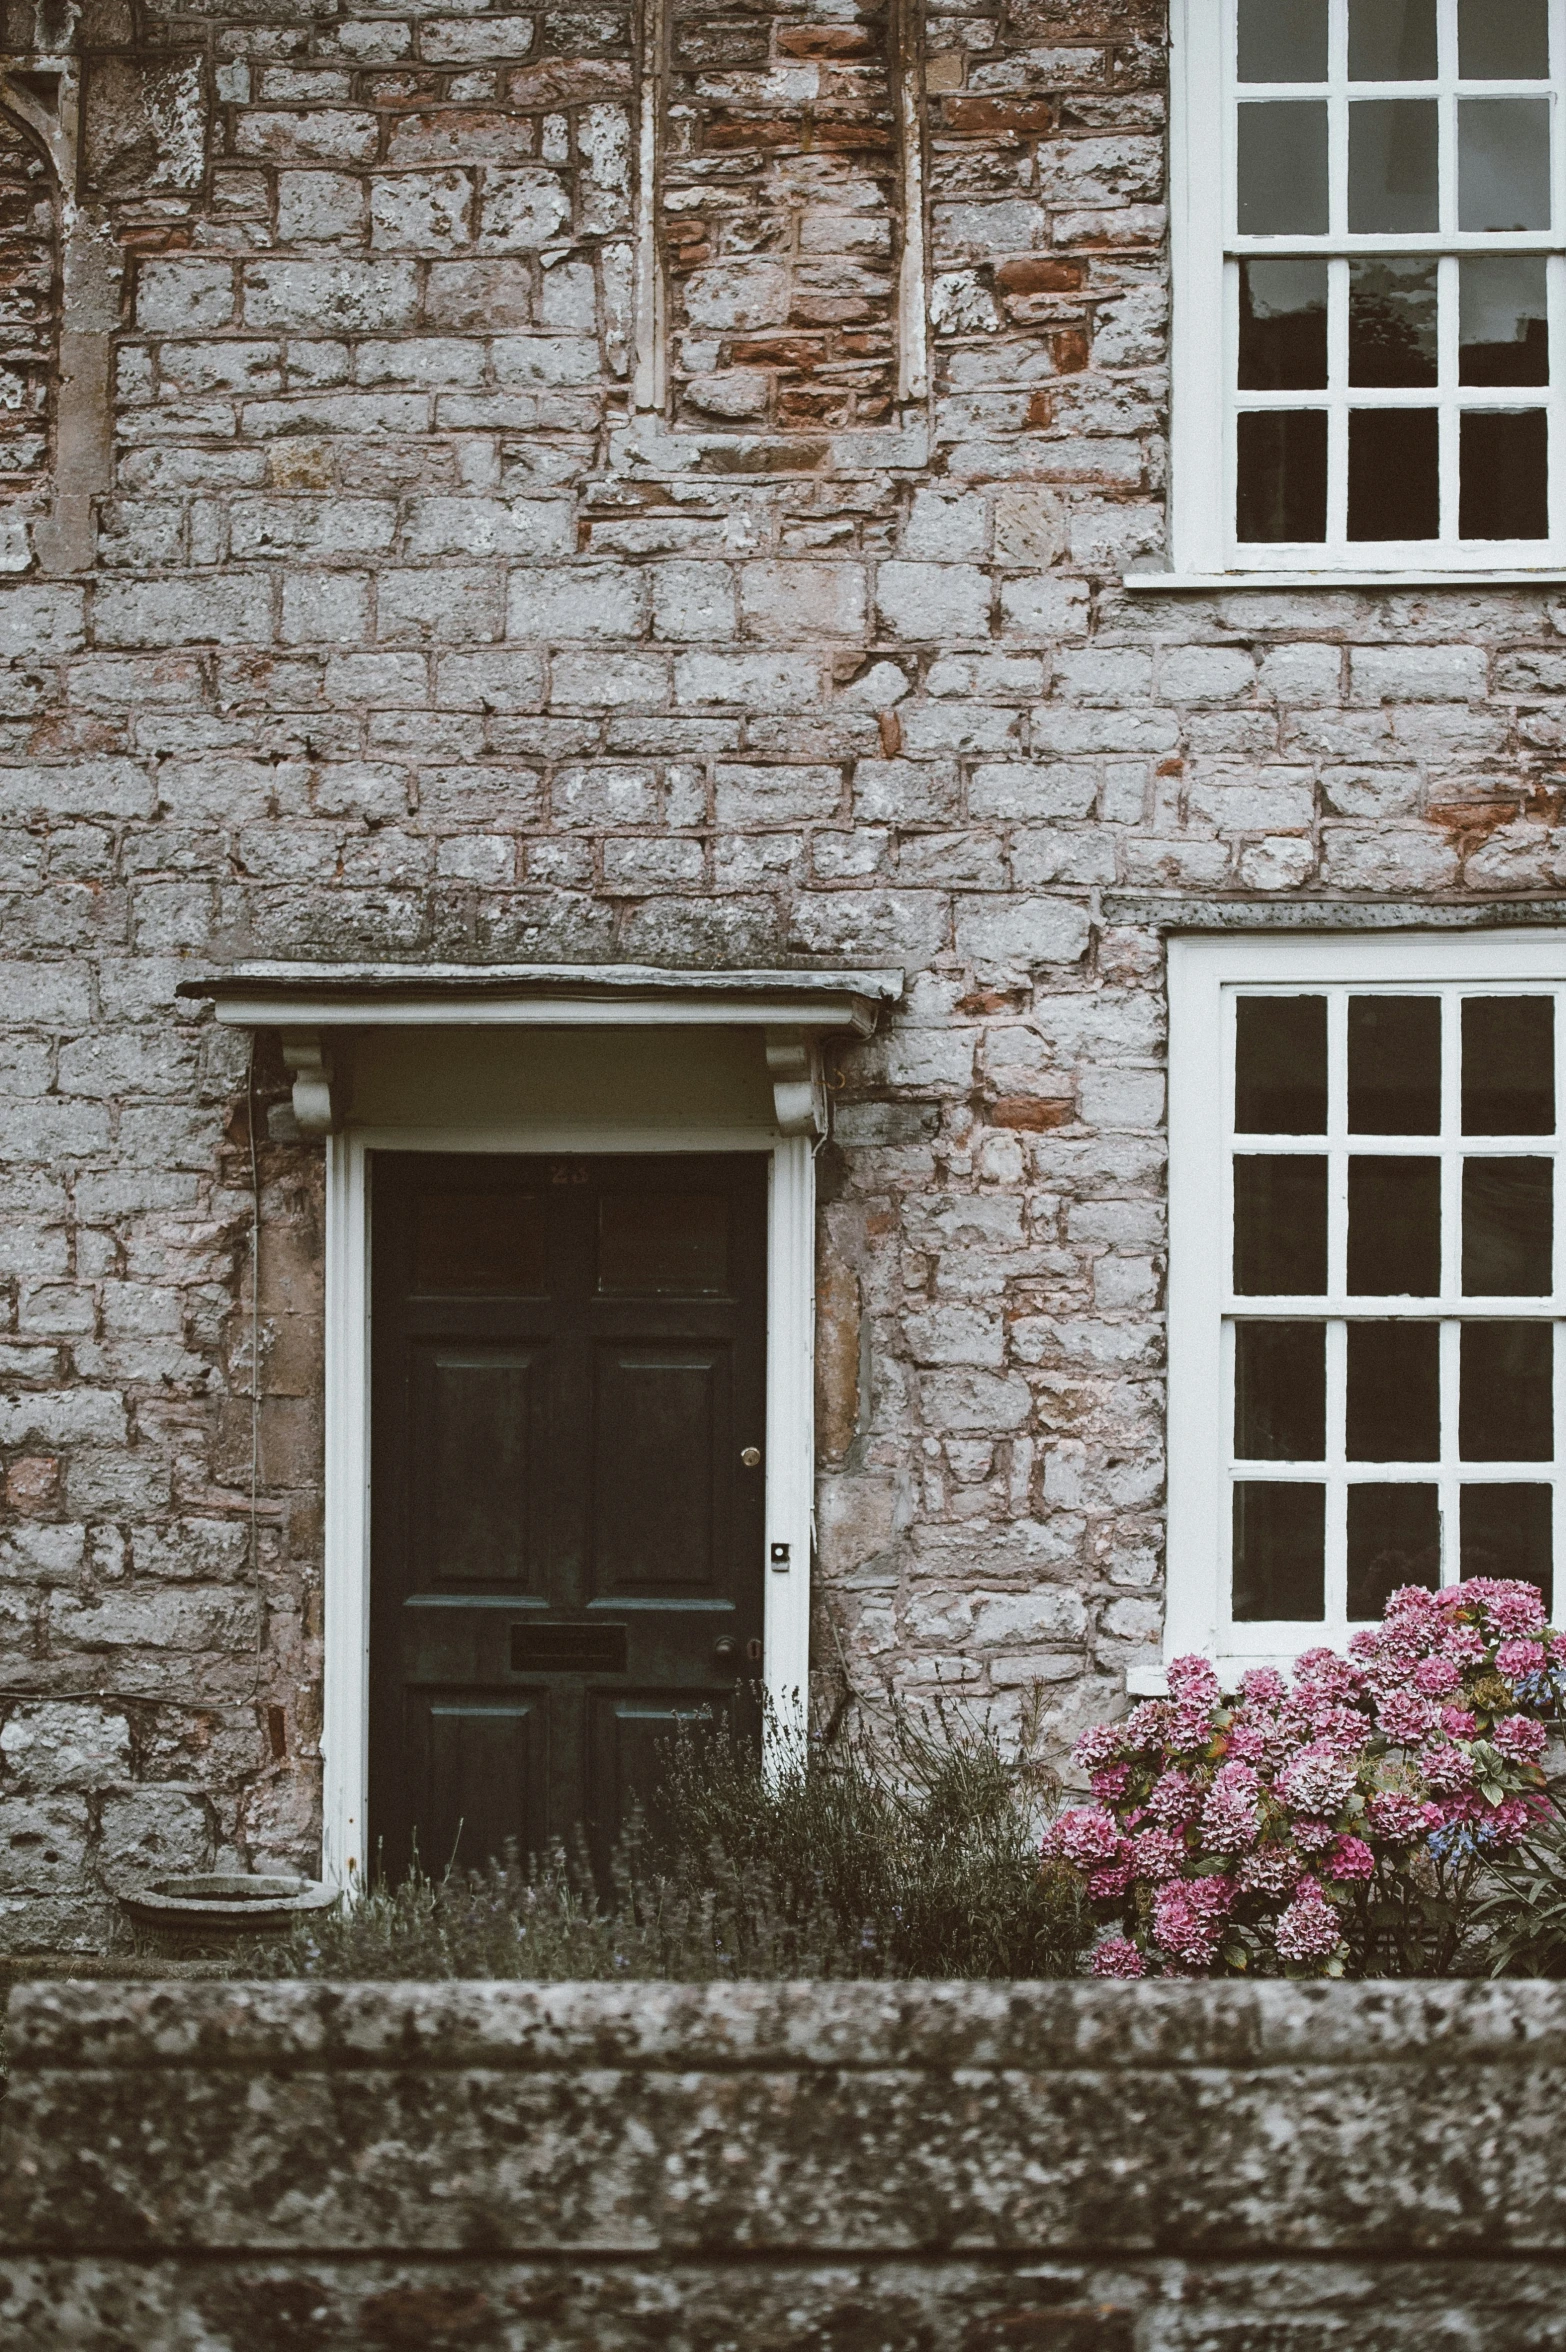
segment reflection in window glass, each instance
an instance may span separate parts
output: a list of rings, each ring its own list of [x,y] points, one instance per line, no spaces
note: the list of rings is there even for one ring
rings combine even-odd
[[[1348,1173],[1348,1290],[1355,1295],[1431,1297],[1440,1291],[1440,1164],[1435,1157],[1363,1156],[1350,1157]]]
[[[1462,1327],[1460,1339],[1460,1457],[1465,1461],[1492,1462],[1549,1461],[1554,1457],[1553,1330],[1549,1324],[1529,1322],[1469,1322]]]
[[[1328,109],[1320,102],[1258,102],[1240,106],[1238,124],[1238,228],[1244,236],[1324,234],[1328,227]]]
[[[1544,411],[1465,413],[1460,424],[1460,536],[1475,540],[1542,540],[1548,536],[1548,421]]]
[[[1438,381],[1438,265],[1434,260],[1373,257],[1349,262],[1349,381],[1356,386],[1435,387]]]
[[[1327,508],[1328,420],[1325,411],[1242,412],[1237,421],[1236,533],[1240,542],[1320,542],[1326,539]]]
[[[1466,1135],[1545,1135],[1554,1133],[1556,1120],[1554,1067],[1555,1007],[1550,995],[1468,997],[1462,1003],[1462,1132]]]
[[[1460,262],[1460,381],[1466,385],[1543,385],[1549,382],[1548,316],[1546,263],[1543,255],[1465,255]]]
[[[1237,1132],[1256,1134],[1324,1134],[1327,1126],[1327,1020],[1324,996],[1246,997],[1236,1003],[1236,1084],[1235,1121]]]
[[[1240,315],[1239,384],[1243,390],[1320,389],[1327,384],[1327,266],[1323,260],[1247,260],[1240,263]]]
[[[1234,1160],[1234,1286],[1237,1294],[1252,1296],[1320,1295],[1327,1285],[1327,1160],[1313,1155],[1240,1155]]]
[[[1436,1135],[1441,1128],[1441,1006],[1439,998],[1351,996],[1348,1009],[1348,1124],[1351,1132],[1362,1134]]]
[[[1435,80],[1438,70],[1436,0],[1349,0],[1349,78],[1354,81]]]
[[[1347,1614],[1352,1621],[1379,1618],[1393,1590],[1414,1583],[1435,1590],[1440,1583],[1440,1523],[1438,1490],[1431,1484],[1352,1484],[1347,1497],[1348,1573]]]
[[[1328,0],[1238,0],[1238,74],[1241,82],[1324,81],[1328,72]]]
[[[1347,1336],[1346,1456],[1354,1462],[1412,1462],[1437,1460],[1440,1453],[1439,1374],[1439,1328],[1434,1323],[1372,1322],[1349,1324]]]
[[[1349,539],[1357,541],[1430,540],[1439,535],[1439,419],[1436,410],[1356,410],[1349,417]]]
[[[1463,79],[1544,79],[1549,73],[1548,0],[1459,0],[1459,73]]]
[[[1466,1296],[1548,1296],[1553,1289],[1553,1211],[1550,1160],[1541,1158],[1468,1158],[1463,1165],[1462,1289]]]
[[[1233,1618],[1238,1622],[1285,1620],[1320,1622],[1325,1614],[1324,1540],[1326,1491],[1318,1484],[1242,1481],[1235,1485],[1233,1505]]]
[[[1551,226],[1550,163],[1550,102],[1544,98],[1462,100],[1458,107],[1458,163],[1459,227],[1465,231],[1503,232],[1545,230]]]
[[[1355,233],[1412,233],[1436,229],[1439,224],[1438,187],[1438,104],[1433,100],[1365,100],[1349,106],[1349,229]]]
[[[1548,1613],[1553,1605],[1552,1548],[1552,1495],[1549,1486],[1530,1484],[1474,1484],[1462,1487],[1460,1553],[1462,1578],[1485,1577],[1523,1580],[1539,1587]]]
[[[1238,1459],[1318,1461],[1325,1457],[1325,1325],[1305,1322],[1241,1322],[1235,1328],[1235,1452]]]

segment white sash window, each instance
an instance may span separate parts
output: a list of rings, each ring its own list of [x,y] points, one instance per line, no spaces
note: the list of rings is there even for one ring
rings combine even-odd
[[[1559,95],[1566,68],[1566,0],[1176,0],[1174,560],[1184,573],[1367,574],[1527,573],[1559,565],[1566,550],[1566,159]]]
[[[1566,1524],[1566,958],[1558,941],[1403,938],[1175,941],[1171,950],[1171,1268],[1169,1653],[1203,1649],[1232,1666],[1283,1660],[1377,1619],[1392,1588],[1482,1576],[1527,1577],[1551,1600]]]

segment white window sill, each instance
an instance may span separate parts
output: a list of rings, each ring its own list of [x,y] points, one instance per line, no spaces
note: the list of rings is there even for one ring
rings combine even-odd
[[[1133,571],[1122,575],[1122,587],[1132,594],[1175,594],[1192,592],[1363,589],[1397,590],[1436,587],[1480,589],[1511,586],[1558,587],[1566,584],[1566,567],[1555,565],[1530,570],[1502,569],[1481,571],[1343,570],[1258,572],[1244,571],[1206,573]]]

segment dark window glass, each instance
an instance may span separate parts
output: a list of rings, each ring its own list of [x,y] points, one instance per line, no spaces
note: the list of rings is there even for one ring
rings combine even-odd
[[[1537,1158],[1467,1159],[1463,1167],[1463,1292],[1471,1296],[1548,1296],[1553,1286],[1552,1163]]]
[[[719,1295],[729,1286],[729,1200],[727,1194],[649,1193],[604,1193],[600,1205],[598,1288],[601,1293],[624,1295]]]
[[[1244,997],[1236,1003],[1236,1083],[1235,1122],[1238,1132],[1257,1134],[1324,1134],[1327,1123],[1327,1025],[1325,997]]]
[[[1327,1160],[1313,1155],[1236,1155],[1234,1166],[1235,1217],[1234,1274],[1236,1292],[1243,1295],[1276,1296],[1320,1295],[1327,1285]]]
[[[1441,1123],[1441,1007],[1439,998],[1351,997],[1348,1009],[1348,1125],[1355,1134],[1438,1135]]]
[[[1549,381],[1548,313],[1546,264],[1543,255],[1465,255],[1460,262],[1460,383],[1485,386],[1546,385]]]
[[[539,1296],[549,1292],[543,1206],[538,1196],[509,1190],[442,1191],[418,1198],[415,1211],[413,1285],[416,1291],[440,1293],[494,1292]]]
[[[1461,1336],[1460,1413],[1460,1457],[1466,1461],[1509,1462],[1554,1459],[1553,1330],[1547,1323],[1482,1322],[1463,1325]]]
[[[1239,386],[1248,390],[1313,389],[1327,385],[1327,269],[1324,260],[1247,260],[1240,262],[1240,315]]]
[[[1419,1585],[1436,1590],[1440,1575],[1440,1524],[1438,1490],[1434,1485],[1390,1484],[1350,1485],[1347,1497],[1347,1616],[1354,1621],[1380,1618],[1390,1593],[1404,1585]]]
[[[1439,1330],[1433,1323],[1350,1323],[1347,1338],[1346,1454],[1352,1461],[1413,1462],[1439,1459]]]
[[[1438,75],[1436,0],[1349,0],[1349,79],[1359,81],[1432,80]]]
[[[1354,1295],[1432,1297],[1440,1289],[1440,1166],[1435,1157],[1353,1156],[1349,1162],[1348,1290]]]
[[[1548,1486],[1527,1484],[1465,1484],[1461,1491],[1460,1563],[1463,1580],[1472,1577],[1516,1579],[1534,1584],[1541,1592],[1547,1613],[1553,1609],[1552,1491]]]
[[[1236,1325],[1235,1452],[1240,1459],[1318,1461],[1325,1456],[1325,1326],[1316,1322],[1243,1322]]]
[[[1549,73],[1548,0],[1459,0],[1459,72],[1462,79],[1544,79]]]
[[[1323,1486],[1289,1482],[1239,1482],[1234,1489],[1233,1616],[1238,1623],[1278,1620],[1319,1622],[1325,1615],[1324,1535],[1326,1494]]]
[[[1243,102],[1238,109],[1238,229],[1247,236],[1324,234],[1329,226],[1327,161],[1328,111],[1324,103],[1313,101]]]
[[[1467,998],[1462,1005],[1462,1132],[1467,1135],[1552,1135],[1555,1128],[1554,1050],[1554,1002],[1549,996]]]
[[[1238,0],[1238,73],[1241,82],[1325,81],[1328,71],[1328,0]]]
[[[1435,410],[1353,410],[1349,420],[1349,539],[1359,541],[1426,540],[1439,535],[1439,426]]]
[[[1243,413],[1237,418],[1238,446],[1236,529],[1240,542],[1322,542],[1326,536],[1328,419],[1323,411]]]
[[[1551,222],[1550,159],[1550,102],[1544,98],[1460,100],[1458,108],[1459,227],[1465,231],[1507,232],[1549,229]]]
[[[1527,411],[1466,413],[1461,417],[1460,535],[1466,539],[1537,540],[1548,537],[1548,423],[1544,409]]]
[[[1349,110],[1349,229],[1355,233],[1412,233],[1438,228],[1438,106],[1435,100],[1365,100],[1351,103]]]
[[[1438,380],[1438,307],[1437,266],[1434,261],[1375,258],[1350,261],[1349,380],[1355,386],[1434,387]]]

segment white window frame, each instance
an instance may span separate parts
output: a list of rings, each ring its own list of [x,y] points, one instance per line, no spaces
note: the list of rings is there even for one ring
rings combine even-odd
[[[1566,122],[1566,0],[1549,0],[1553,71],[1549,89],[1557,116],[1552,136],[1552,230],[1505,241],[1453,231],[1424,240],[1435,252],[1541,250],[1551,257],[1550,385],[1545,403],[1550,419],[1550,539],[1524,542],[1310,543],[1242,546],[1235,537],[1234,415],[1238,328],[1237,272],[1228,266],[1234,252],[1272,250],[1273,240],[1252,243],[1232,235],[1235,179],[1231,62],[1236,52],[1236,0],[1171,0],[1171,263],[1173,284],[1170,533],[1173,577],[1191,586],[1247,580],[1338,584],[1354,580],[1411,584],[1478,577],[1498,581],[1558,578],[1566,567]],[[1406,239],[1369,237],[1289,241],[1286,252],[1398,249]],[[1356,405],[1431,405],[1435,395],[1368,392]],[[1170,573],[1132,573],[1126,585],[1145,590],[1170,585]],[[1471,406],[1511,406],[1492,388],[1474,389]],[[1335,41],[1341,44],[1348,0],[1332,0]],[[1342,395],[1301,394],[1300,405],[1327,405]],[[1341,485],[1329,485],[1329,533],[1335,506],[1343,506]],[[1387,95],[1390,86],[1364,85],[1365,96]],[[1333,170],[1346,172],[1346,156],[1334,154]],[[1520,387],[1518,406],[1538,404]],[[1455,11],[1457,0],[1437,0],[1442,10]]]
[[[1228,1033],[1232,992],[1238,985],[1276,988],[1566,985],[1566,933],[1497,933],[1460,937],[1436,934],[1188,937],[1170,941],[1170,1212],[1167,1592],[1164,1659],[1197,1652],[1212,1658],[1227,1681],[1256,1665],[1288,1665],[1300,1650],[1321,1644],[1341,1646],[1351,1628],[1331,1619],[1302,1628],[1293,1648],[1279,1645],[1276,1628],[1231,1626],[1229,1619],[1229,1459],[1233,1427],[1223,1341],[1230,1275],[1230,1144],[1233,1130]],[[1556,1346],[1555,1550],[1561,1572],[1566,1568],[1566,1370],[1559,1331]],[[1556,1143],[1554,1297],[1531,1312],[1566,1317],[1566,1149]],[[1556,1021],[1557,1114],[1566,1123],[1566,1017]],[[1159,1678],[1133,1669],[1132,1689],[1158,1688]]]

